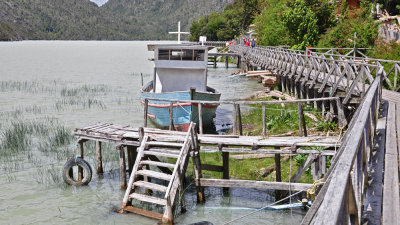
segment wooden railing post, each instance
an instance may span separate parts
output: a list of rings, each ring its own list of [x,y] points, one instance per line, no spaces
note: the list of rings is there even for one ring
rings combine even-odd
[[[264,102],[262,105],[262,114],[263,130],[263,136],[265,139],[266,135],[266,106]]]
[[[233,114],[233,135],[236,135],[237,133],[237,108],[235,102],[233,105],[233,111],[234,109]]]
[[[203,134],[203,126],[202,111],[202,103],[198,103],[198,109],[199,125],[199,130],[200,134]]]
[[[147,127],[148,110],[148,105],[149,101],[146,97],[144,107],[144,127]]]
[[[239,135],[243,135],[243,131],[242,122],[241,115],[240,104],[237,104],[236,107],[237,107],[238,119],[239,131]]]
[[[174,130],[173,114],[173,102],[170,102],[169,111],[169,130]]]
[[[305,119],[303,110],[302,105],[302,103],[300,102],[298,102],[298,115],[299,131],[299,136],[303,136],[307,137],[307,132]]]

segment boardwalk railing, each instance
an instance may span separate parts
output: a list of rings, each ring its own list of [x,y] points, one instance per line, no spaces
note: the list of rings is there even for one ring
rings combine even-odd
[[[307,99],[288,100],[278,101],[213,101],[191,100],[164,99],[154,98],[145,98],[144,115],[144,127],[148,126],[147,125],[148,111],[148,107],[149,101],[154,101],[169,102],[169,116],[170,124],[169,129],[172,130],[174,126],[173,121],[173,107],[179,107],[180,104],[189,103],[193,105],[197,105],[198,109],[199,121],[198,120],[199,130],[200,134],[203,134],[203,113],[202,109],[204,105],[219,105],[224,104],[233,106],[233,133],[234,135],[238,134],[237,129],[239,129],[239,134],[242,135],[243,131],[241,105],[262,105],[262,113],[261,117],[263,125],[263,131],[262,131],[264,138],[267,134],[266,122],[266,105],[271,104],[280,104],[297,103],[298,105],[299,131],[299,135],[303,136],[307,136],[306,124],[305,124],[303,108],[302,103],[315,102],[331,102],[331,109],[332,113],[338,116],[339,127],[343,127],[347,125],[347,122],[343,111],[343,107],[339,97],[325,97],[327,98]],[[335,114],[333,105],[336,105],[335,110],[337,110]]]
[[[334,87],[329,96],[334,96],[338,90],[342,90],[346,91],[346,100],[345,105],[352,95],[359,95],[366,91],[366,85],[371,83],[379,68],[384,67],[382,73],[383,85],[394,91],[400,91],[400,84],[398,76],[400,73],[400,61],[376,59],[372,58],[357,57],[327,53],[313,52],[309,55],[306,51],[275,47],[262,47],[250,48],[242,45],[232,44],[230,50],[241,54],[244,61],[248,60],[253,62],[258,66],[273,70],[277,70],[284,78],[287,74],[289,78],[295,77],[296,82],[303,80],[302,84],[309,82],[311,86],[315,85],[318,81],[322,83],[318,91],[321,93],[325,89],[329,87]],[[356,81],[354,85],[352,81]]]
[[[351,122],[348,130],[343,138],[342,144],[334,159],[325,179],[325,183],[312,206],[303,220],[301,224],[361,224],[363,208],[363,202],[365,198],[367,183],[368,185],[368,164],[371,157],[371,150],[373,147],[373,139],[374,139],[379,107],[382,95],[382,79],[383,67],[378,71],[378,75],[370,87]]]

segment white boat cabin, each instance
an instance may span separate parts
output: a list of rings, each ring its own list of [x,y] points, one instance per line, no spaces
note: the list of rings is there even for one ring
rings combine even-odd
[[[153,92],[159,93],[183,91],[190,91],[191,88],[195,88],[199,92],[206,92],[207,88],[207,74],[208,52],[208,46],[190,45],[165,44],[163,45],[148,45],[149,51],[154,51],[154,61]]]

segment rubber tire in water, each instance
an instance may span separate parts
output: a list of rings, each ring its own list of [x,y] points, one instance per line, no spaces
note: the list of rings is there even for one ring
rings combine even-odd
[[[88,162],[79,157],[75,158],[72,158],[67,161],[64,166],[62,172],[64,181],[68,184],[74,186],[81,186],[86,185],[91,181],[92,175],[92,170]],[[81,181],[75,180],[70,175],[70,170],[75,166],[77,166],[83,168],[83,178]]]

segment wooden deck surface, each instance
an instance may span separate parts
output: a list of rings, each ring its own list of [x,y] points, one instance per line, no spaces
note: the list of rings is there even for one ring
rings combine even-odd
[[[382,224],[400,224],[400,203],[399,174],[400,166],[399,168],[400,126],[400,93],[386,90],[382,90],[383,98],[388,101],[388,109],[386,125],[385,151],[383,188],[382,209]]]
[[[311,136],[307,137],[291,136],[285,137],[268,137],[264,138],[261,136],[249,136],[227,135],[200,135],[198,136],[200,144],[217,144],[229,146],[247,146],[259,149],[265,147],[297,147],[314,147],[318,146],[323,147],[334,147],[338,148],[340,145],[340,141],[338,141],[338,137],[333,136],[331,137]],[[82,128],[77,128],[74,133],[76,137],[89,140],[112,142],[123,145],[129,145],[138,146],[139,144],[138,140],[139,136],[138,129],[128,126],[124,126],[106,123],[99,123],[97,124]],[[147,133],[151,139],[159,141],[182,141],[185,137],[185,132],[163,130],[151,128],[145,128],[145,133]]]

